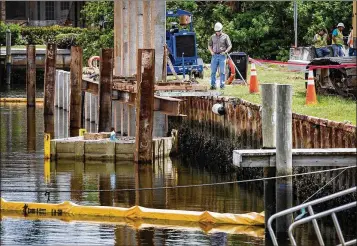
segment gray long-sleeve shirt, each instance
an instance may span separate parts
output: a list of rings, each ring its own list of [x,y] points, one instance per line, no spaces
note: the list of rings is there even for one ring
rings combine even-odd
[[[208,46],[212,48],[213,52],[217,54],[223,52],[228,52],[231,50],[232,46],[230,39],[228,35],[224,33],[220,33],[222,34],[218,36],[219,35],[214,34],[211,36],[208,42]]]

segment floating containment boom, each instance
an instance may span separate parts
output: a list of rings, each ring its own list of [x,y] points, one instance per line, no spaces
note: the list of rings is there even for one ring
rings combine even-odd
[[[258,213],[254,212],[243,214],[238,214],[218,213],[206,211],[203,212],[193,211],[158,209],[154,209],[137,206],[134,206],[130,208],[126,208],[103,206],[81,206],[68,201],[66,201],[60,204],[40,203],[14,202],[9,202],[2,198],[0,206],[2,211],[21,211],[25,215],[31,214],[60,216],[65,215],[84,215],[108,217],[113,217],[128,218],[133,220],[138,219],[147,219],[164,220],[181,221],[196,222],[216,224],[254,225],[264,225],[264,213]]]

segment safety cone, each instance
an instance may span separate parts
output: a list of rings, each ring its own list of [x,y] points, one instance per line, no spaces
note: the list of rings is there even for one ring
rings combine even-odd
[[[257,93],[259,92],[258,81],[256,70],[255,64],[253,63],[252,62],[251,67],[250,79],[249,82],[250,82],[249,91],[251,93]]]
[[[317,98],[316,94],[315,87],[314,79],[313,70],[309,70],[308,80],[306,96],[306,105],[308,105],[317,104]]]

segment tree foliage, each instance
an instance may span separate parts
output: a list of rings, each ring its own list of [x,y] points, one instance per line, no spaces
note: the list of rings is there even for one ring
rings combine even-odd
[[[218,21],[222,23],[224,27],[223,31],[230,36],[233,46],[232,51],[237,51],[246,52],[250,57],[266,59],[287,60],[289,55],[289,50],[294,44],[294,32],[293,1],[199,1],[190,0],[186,1],[167,1],[167,9],[174,10],[179,8],[189,11],[193,13],[194,28],[197,36],[198,48],[198,52],[205,62],[209,62],[210,55],[207,49],[208,41],[209,37],[214,33],[213,28],[214,24]],[[344,23],[346,28],[343,35],[348,35],[352,19],[352,2],[344,1],[298,1],[298,46],[309,46],[318,28],[325,27],[331,33],[333,28],[340,22]],[[88,45],[91,43],[96,47],[90,48],[93,52],[101,47],[113,47],[113,42],[112,38],[114,25],[113,20],[114,15],[113,10],[114,6],[113,2],[99,1],[95,1],[86,3],[82,12],[84,20],[88,26],[99,28],[99,24],[104,20],[108,21],[105,26],[106,27],[101,36],[87,36],[89,40]]]
[[[214,33],[213,28],[214,24],[218,21],[222,23],[224,27],[223,31],[229,35],[232,41],[234,51],[240,51],[245,52],[250,56],[256,58],[284,60],[288,59],[289,50],[294,44],[294,32],[293,1],[287,1],[223,1],[212,2],[208,1],[196,2],[192,1],[176,1],[167,3],[167,9],[181,8],[192,12],[194,16],[194,27],[196,32],[199,45],[199,54],[207,63],[209,60],[209,53],[207,49],[207,43],[209,36]],[[309,46],[314,35],[319,27],[326,27],[330,33],[339,22],[343,22],[347,28],[346,28],[343,35],[348,35],[352,19],[352,2],[342,1],[298,1],[298,46]]]

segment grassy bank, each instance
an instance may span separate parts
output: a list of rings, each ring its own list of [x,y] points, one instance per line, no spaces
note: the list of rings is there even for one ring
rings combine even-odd
[[[330,96],[318,95],[318,104],[313,106],[305,106],[305,81],[303,72],[290,72],[287,68],[276,65],[271,65],[266,67],[257,66],[257,72],[259,83],[267,83],[290,84],[293,86],[293,112],[306,115],[342,122],[347,121],[352,122],[353,125],[356,125],[356,103],[354,100],[343,98],[339,96]],[[231,85],[222,90],[224,96],[232,96],[241,98],[250,102],[261,104],[261,98],[260,94],[249,94],[249,89],[247,86]],[[200,83],[210,85],[210,71],[208,68],[205,72],[205,77]],[[250,72],[248,72],[248,79],[250,75]]]

